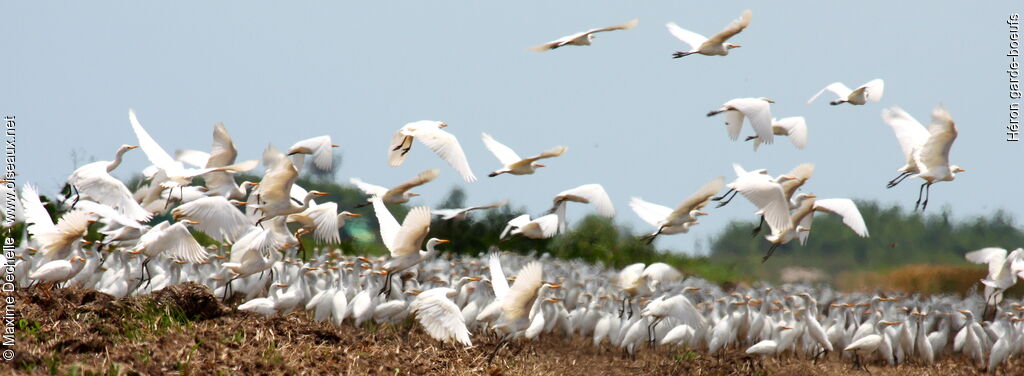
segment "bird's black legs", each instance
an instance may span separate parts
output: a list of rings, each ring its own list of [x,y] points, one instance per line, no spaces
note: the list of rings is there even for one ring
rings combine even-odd
[[[74,192],[75,196],[75,198],[71,206],[72,211],[73,210],[79,201],[80,197],[80,192],[75,185],[70,185]]]
[[[719,202],[715,207],[721,207],[727,205],[735,197],[738,192],[734,189],[731,189],[721,196],[711,198],[711,200],[716,201],[720,201],[728,197],[730,197],[723,202]]]
[[[886,187],[888,188],[892,188],[899,184],[900,183],[912,174],[913,173],[907,172],[902,172],[902,173],[888,182]]]
[[[927,184],[927,185],[925,189],[925,199],[923,203],[922,204],[922,212],[924,211],[929,201],[930,197],[930,188],[931,184]]]
[[[226,285],[225,286],[225,291],[224,295],[222,299],[222,302],[226,302],[227,300],[231,295],[230,291],[232,290],[232,282],[240,277],[236,275],[228,280]]]
[[[776,249],[781,245],[779,244],[773,244],[769,249],[766,255],[764,257],[763,255],[762,263],[766,262],[773,254]]]
[[[645,236],[647,245],[648,244],[652,244],[656,237],[661,234],[661,233],[665,227],[666,226],[660,226],[656,232],[646,237]]]
[[[915,210],[916,212],[921,205],[922,199],[924,195],[925,190],[929,183],[925,182],[920,186],[919,191],[919,195],[917,200],[915,204]],[[925,199],[924,204],[927,205],[927,199]],[[922,212],[925,208],[921,208]]]
[[[762,215],[760,219],[759,224],[752,232],[752,237],[756,237],[762,229],[762,228],[765,223],[765,219],[763,215]]]
[[[391,288],[391,280],[392,274],[390,271],[386,272],[385,280],[385,284],[379,292],[378,295],[383,294],[384,294],[386,299],[389,294],[390,294]]]
[[[488,357],[488,365],[492,364],[493,359],[501,348],[501,347],[505,346],[508,342],[508,338],[507,337],[503,337],[496,346],[495,348]]]
[[[652,321],[652,322],[648,327],[648,336],[649,345],[652,349],[655,347],[656,337],[656,328],[657,324],[661,322],[661,318],[659,318]]]
[[[680,58],[693,54],[693,52],[687,52],[677,51],[672,54],[672,57],[678,59],[676,58]]]

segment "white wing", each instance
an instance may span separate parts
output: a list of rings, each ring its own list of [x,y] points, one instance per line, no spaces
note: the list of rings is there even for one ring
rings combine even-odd
[[[692,51],[699,49],[702,44],[708,40],[707,38],[700,34],[683,29],[673,22],[668,22],[666,26],[671,34],[676,38],[690,46]]]
[[[919,165],[930,167],[941,166],[947,166],[949,162],[948,158],[951,147],[958,134],[955,124],[947,111],[941,107],[937,107],[932,114],[932,123],[928,129],[930,134],[927,140],[921,148]]]
[[[805,103],[810,104],[826,91],[830,91],[836,95],[841,99],[847,99],[852,92],[852,90],[844,84],[840,82],[834,82],[822,89]]]
[[[155,241],[147,246],[151,248],[163,249],[162,254],[172,258],[187,261],[191,263],[200,263],[206,261],[207,255],[205,250],[194,238],[185,226],[184,222],[179,222],[166,228]]]
[[[466,346],[472,346],[468,331],[461,311],[457,305],[446,297],[446,292],[453,291],[446,287],[440,287],[431,290],[441,289],[446,291],[437,292],[427,291],[419,295],[410,305],[411,310],[416,313],[416,317],[427,333],[436,340],[445,341],[453,340]]]
[[[138,139],[140,147],[146,155],[150,162],[162,169],[167,170],[174,170],[182,166],[170,156],[148,133],[141,125],[138,120],[134,111],[129,108],[129,118],[131,126]]]
[[[123,226],[135,228],[140,230],[146,228],[143,225],[119,212],[115,209],[107,205],[101,204],[87,200],[80,200],[76,205],[76,209],[80,209],[84,211],[93,213],[100,217],[108,223],[112,222]]]
[[[734,20],[723,30],[709,38],[707,42],[709,43],[718,44],[724,43],[728,39],[744,30],[749,24],[752,18],[752,13],[749,9],[744,11],[739,19]]]
[[[775,233],[782,233],[792,228],[793,224],[790,217],[789,204],[785,197],[781,186],[759,174],[748,174],[739,178],[733,183],[733,187],[762,211],[766,222]]]
[[[549,238],[554,236],[559,230],[559,226],[560,222],[557,214],[549,214],[533,220],[527,226],[533,225],[538,227],[540,230],[543,238]]]
[[[894,131],[904,156],[907,161],[911,160],[914,149],[919,147],[925,143],[929,137],[929,132],[915,119],[899,107],[893,107],[889,109],[883,109],[881,113],[882,118]]]
[[[816,200],[814,203],[814,210],[836,214],[842,217],[844,223],[861,237],[868,237],[869,233],[863,218],[856,205],[852,200],[840,198],[841,199],[828,199]]]
[[[982,249],[966,253],[965,256],[966,260],[978,264],[987,264],[989,265],[1001,263],[1007,258],[1007,250],[1002,248],[992,247],[988,247]]]
[[[381,186],[367,183],[358,178],[351,178],[350,182],[364,192],[369,195],[376,195],[381,196],[385,194],[388,190],[388,188]]]
[[[491,278],[491,285],[495,295],[496,299],[500,301],[505,296],[506,296],[509,289],[509,285],[501,264],[499,255],[496,253],[492,253],[489,258],[489,266]]]
[[[126,187],[124,183],[110,175],[102,164],[92,164],[78,169],[68,180],[68,183],[73,185],[79,192],[82,199],[88,199],[114,208],[131,219],[142,222],[149,221],[152,215],[136,201],[131,191]]]
[[[198,199],[179,206],[171,211],[176,220],[186,219],[198,222],[194,227],[200,231],[208,235],[219,242],[234,242],[246,233],[253,226],[253,222],[233,204],[222,196],[211,196]]]
[[[308,209],[306,213],[313,221],[315,226],[314,235],[317,240],[323,243],[332,244],[338,244],[340,241],[340,235],[338,229],[338,213],[337,204],[333,202],[327,202],[316,207]]]
[[[410,180],[387,191],[386,193],[398,194],[402,194],[416,187],[427,183],[437,178],[440,173],[439,169],[434,168],[423,171]]]
[[[739,98],[727,102],[726,105],[730,106],[741,112],[747,117],[758,138],[765,143],[770,145],[773,141],[773,133],[771,127],[772,121],[769,102],[758,98]]]
[[[509,221],[499,237],[500,239],[505,237],[514,227],[520,228],[531,222],[529,214],[523,214]]]
[[[661,221],[662,221],[673,212],[671,208],[645,201],[637,197],[632,197],[629,205],[638,216],[644,221],[653,226],[659,226]]]
[[[432,209],[432,214],[435,215],[442,216],[442,220],[449,220],[457,216],[465,211],[465,209]]]
[[[744,115],[741,111],[731,110],[724,113],[727,130],[729,136],[731,140],[737,140],[739,136],[741,131],[744,118]]]
[[[880,101],[883,95],[884,91],[884,81],[881,79],[874,79],[863,85],[859,88],[863,88],[865,93],[865,97],[869,100],[876,102]]]
[[[533,261],[523,267],[518,273],[514,282],[506,295],[502,300],[502,310],[506,319],[514,320],[526,316],[530,305],[537,294],[537,290],[541,287],[543,276],[543,265],[539,262]]]
[[[807,127],[805,118],[801,116],[784,118],[773,121],[773,127],[779,127],[785,130],[785,132],[790,140],[798,149],[802,149],[806,146],[807,140]]]
[[[56,232],[56,227],[52,219],[40,200],[36,188],[30,184],[25,184],[22,189],[22,204],[26,223],[28,223],[28,230],[30,234],[37,237],[43,234]]]
[[[411,209],[403,221],[393,243],[394,248],[390,249],[392,257],[400,257],[417,252],[421,249],[423,241],[429,231],[431,216],[429,207],[422,206]]]
[[[482,133],[482,138],[485,145],[488,150],[497,157],[502,164],[507,166],[518,162],[523,159],[510,148],[494,139],[486,133]]]
[[[188,164],[197,168],[201,168],[205,167],[210,157],[210,154],[202,151],[187,149],[180,150],[177,150],[175,156],[177,160]]]
[[[610,198],[604,188],[599,184],[586,184],[578,187],[563,191],[556,196],[554,200],[556,204],[565,200],[584,203],[589,203],[595,206],[596,210],[602,215],[606,217],[613,217],[615,213],[614,207]]]
[[[689,211],[702,208],[708,204],[711,197],[718,193],[724,187],[724,177],[717,177],[699,188],[692,194],[679,204],[673,211],[674,214],[679,215],[684,215],[689,213]]]
[[[375,214],[378,220],[378,224],[382,241],[389,250],[394,249],[395,241],[401,226],[388,210],[382,199],[378,196],[371,197],[371,200]]]
[[[458,141],[455,136],[439,128],[433,127],[418,127],[413,133],[413,137],[418,140],[436,153],[441,158],[451,165],[464,179],[467,182],[473,182],[477,180],[470,167],[467,159]]]
[[[325,135],[304,140],[298,141],[289,148],[290,153],[299,148],[308,148],[313,156],[313,164],[319,171],[331,171],[333,160],[333,145],[330,136]]]
[[[230,262],[243,264],[257,257],[264,257],[270,253],[276,245],[270,231],[256,227],[250,227],[247,233],[237,240],[231,247]]]

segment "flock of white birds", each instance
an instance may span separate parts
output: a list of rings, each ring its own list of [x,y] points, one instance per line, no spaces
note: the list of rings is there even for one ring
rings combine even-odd
[[[190,280],[205,284],[224,300],[241,299],[238,309],[272,316],[307,309],[318,322],[397,322],[413,314],[430,336],[471,346],[471,333],[494,333],[501,337],[492,357],[510,340],[573,334],[592,337],[595,346],[607,341],[633,355],[645,342],[659,346],[684,346],[716,354],[726,349],[745,349],[746,353],[776,357],[850,357],[856,364],[918,362],[928,364],[943,356],[963,356],[990,371],[1024,349],[1024,306],[1002,300],[1002,292],[1024,276],[1024,251],[988,248],[967,254],[970,261],[991,266],[984,293],[966,296],[883,296],[795,286],[743,288],[730,293],[697,278],[687,278],[667,264],[638,264],[616,271],[579,262],[493,252],[476,257],[435,258],[445,239],[427,238],[433,216],[462,221],[474,211],[503,206],[505,202],[459,209],[412,208],[400,224],[385,205],[406,203],[418,195],[411,190],[438,177],[440,169],[425,170],[407,182],[390,188],[351,178],[351,182],[366,193],[390,256],[377,259],[347,256],[327,247],[307,261],[296,259],[300,236],[313,236],[320,244],[338,244],[340,228],[355,215],[330,202],[315,202],[326,193],[305,190],[295,183],[303,167],[330,171],[335,146],[328,135],[297,142],[282,153],[270,145],[263,154],[261,181],[236,183],[234,174],[255,169],[259,161],[236,162],[237,151],[224,125],[214,126],[212,151],[180,150],[172,157],[145,130],[132,110],[128,121],[139,143],[118,148],[113,161],[97,161],[76,169],[67,180],[72,193],[49,203],[60,218],[55,222],[32,184],[22,186],[18,219],[29,225],[16,254],[15,278],[21,286],[54,284],[95,289],[117,297],[142,294]],[[796,193],[811,177],[815,166],[804,162],[785,175],[772,176],[764,169],[748,171],[734,164],[736,179],[713,178],[672,209],[633,197],[629,206],[654,228],[648,238],[688,232],[712,201],[724,206],[738,193],[750,201],[769,230],[767,259],[776,248],[795,239],[806,242],[815,212],[834,213],[860,237],[869,233],[854,201],[843,198],[819,199],[811,193]],[[962,169],[949,163],[949,150],[958,132],[948,112],[937,107],[927,128],[896,107],[882,111],[882,119],[894,129],[906,159],[891,187],[912,176],[923,180],[917,203],[924,209],[932,183],[952,180]],[[738,98],[707,114],[723,114],[730,139],[737,140],[746,117],[754,132],[754,148],[773,143],[775,135],[788,136],[798,149],[807,143],[807,125],[802,117],[773,119],[768,98]],[[611,217],[616,210],[601,184],[587,184],[556,194],[551,209],[537,219],[525,214],[510,221],[500,237],[550,238],[565,230],[568,202],[591,204],[598,214]],[[477,180],[457,139],[438,121],[416,121],[401,127],[388,145],[388,165],[399,166],[409,156],[415,140],[429,148],[469,183]],[[752,22],[749,10],[710,39],[668,23],[668,31],[692,48],[672,55],[679,58],[693,54],[724,56],[739,45],[725,42]],[[533,174],[546,165],[538,162],[564,154],[568,148],[559,145],[526,159],[485,133],[481,139],[501,164],[488,176]],[[811,97],[809,104],[827,90],[838,96],[831,104],[863,105],[882,99],[883,80],[874,80],[852,90],[837,81]],[[134,191],[112,175],[126,153],[139,147],[152,164],[142,172],[146,183]],[[638,20],[570,35],[533,49],[542,52],[570,45],[590,45],[596,33],[635,28]],[[90,224],[101,221],[102,242],[85,241]],[[223,245],[202,247],[192,233],[201,232]],[[153,216],[169,212],[174,220],[150,225]],[[193,185],[193,179],[202,176],[205,186]]]

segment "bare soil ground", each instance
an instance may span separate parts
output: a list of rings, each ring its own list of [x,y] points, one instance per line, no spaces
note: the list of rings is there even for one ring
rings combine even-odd
[[[190,283],[159,291],[148,296],[117,299],[91,290],[18,291],[19,326],[15,360],[5,364],[5,374],[200,375],[303,375],[307,374],[402,375],[856,375],[868,375],[863,370],[852,370],[849,361],[834,357],[816,363],[805,359],[772,359],[762,363],[735,349],[719,358],[679,348],[641,349],[634,359],[623,358],[621,351],[606,344],[596,348],[586,338],[553,336],[538,341],[518,342],[501,351],[490,366],[486,359],[498,341],[485,335],[473,336],[474,347],[466,349],[431,340],[412,320],[395,325],[368,325],[361,329],[348,324],[339,328],[310,320],[304,312],[269,318],[235,310],[219,303],[205,286]],[[933,367],[911,364],[894,367],[870,365],[871,375],[970,375],[982,373],[965,360],[945,358]],[[1024,360],[1012,359],[998,374],[1024,375]]]

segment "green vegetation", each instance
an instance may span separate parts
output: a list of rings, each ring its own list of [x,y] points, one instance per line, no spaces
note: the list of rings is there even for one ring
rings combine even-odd
[[[756,225],[755,221],[730,223],[715,239],[712,245],[711,261],[717,263],[732,263],[737,271],[754,279],[776,279],[780,270],[788,266],[798,266],[820,269],[827,275],[835,276],[841,273],[857,271],[884,272],[907,264],[934,264],[967,265],[964,254],[984,247],[996,246],[1011,249],[1024,245],[1024,233],[1006,212],[998,211],[991,216],[954,221],[949,210],[923,215],[918,212],[908,212],[897,206],[883,207],[874,202],[858,201],[858,205],[870,232],[870,238],[860,238],[842,223],[838,216],[820,214],[815,217],[812,231],[806,245],[801,247],[796,240],[779,248],[768,262],[762,264],[760,259],[770,245],[762,236],[751,238],[751,231]]]

